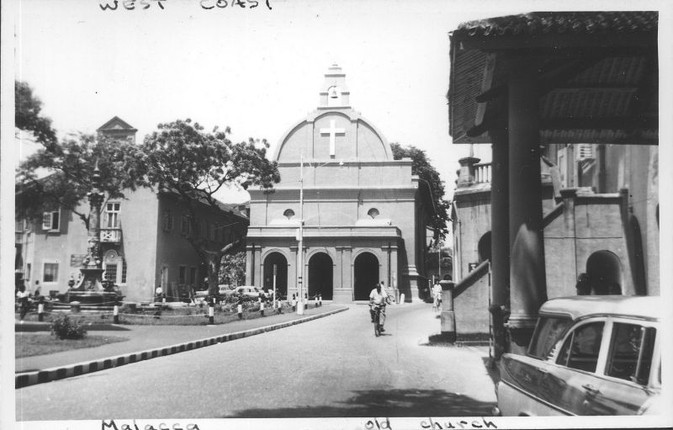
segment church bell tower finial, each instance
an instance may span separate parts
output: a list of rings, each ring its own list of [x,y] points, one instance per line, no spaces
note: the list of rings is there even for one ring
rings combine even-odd
[[[349,94],[350,94],[345,82],[345,75],[339,65],[336,63],[329,67],[327,72],[325,75],[325,80],[320,92],[320,96],[319,109],[345,108],[350,107]]]

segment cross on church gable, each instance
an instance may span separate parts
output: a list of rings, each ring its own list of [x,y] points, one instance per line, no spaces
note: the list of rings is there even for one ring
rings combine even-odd
[[[330,128],[320,128],[320,135],[329,135],[330,139],[330,156],[335,156],[335,139],[336,135],[345,135],[346,130],[343,128],[336,128],[336,122],[333,118],[330,122]]]

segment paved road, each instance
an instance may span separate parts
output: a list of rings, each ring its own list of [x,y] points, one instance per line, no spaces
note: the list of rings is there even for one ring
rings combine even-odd
[[[435,346],[427,344],[428,336],[439,332],[439,323],[427,304],[389,306],[386,336],[375,339],[366,306],[356,305],[346,312],[297,326],[249,338],[81,376],[16,390],[17,420],[74,420],[142,417],[147,418],[299,417],[444,416],[488,415],[495,400],[493,385],[484,365],[486,353],[483,348]]]

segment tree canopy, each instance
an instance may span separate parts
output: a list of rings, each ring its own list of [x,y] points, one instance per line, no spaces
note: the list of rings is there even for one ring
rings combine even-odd
[[[15,81],[15,125],[18,129],[31,132],[34,136],[36,141],[48,148],[50,148],[57,143],[56,134],[51,124],[51,119],[41,116],[42,103],[33,93],[32,88],[25,82]]]
[[[43,147],[20,164],[17,174],[16,189],[16,211],[29,218],[39,219],[44,211],[53,210],[59,208],[69,210],[77,214],[88,229],[89,218],[88,205],[82,204],[93,187],[92,174],[97,165],[100,172],[100,188],[107,198],[118,198],[124,196],[124,190],[134,189],[142,183],[139,173],[134,167],[138,148],[128,142],[96,137],[92,135],[80,134],[66,137],[62,142],[53,142],[48,149]],[[48,176],[38,177],[39,170],[44,170]]]
[[[394,159],[410,158],[412,161],[412,174],[418,175],[429,186],[435,208],[435,214],[431,221],[431,225],[435,232],[435,238],[444,239],[448,231],[447,224],[450,220],[449,210],[450,206],[449,202],[444,199],[445,191],[444,184],[441,180],[438,172],[431,164],[424,151],[411,145],[407,146],[403,146],[398,143],[392,143],[391,147]]]
[[[186,119],[158,125],[158,129],[146,137],[139,151],[140,156],[137,163],[148,185],[159,191],[170,192],[176,196],[180,205],[191,215],[192,231],[198,231],[198,220],[197,211],[205,205],[213,210],[222,210],[216,195],[225,187],[239,187],[246,190],[250,185],[257,185],[263,188],[270,188],[281,179],[276,164],[267,159],[266,152],[269,146],[265,140],[259,141],[251,138],[247,142],[233,143],[228,137],[231,129],[220,130],[216,127],[212,132],[206,132],[203,127],[196,122]],[[243,229],[235,229],[241,233],[237,239],[221,248],[214,247],[215,243],[197,235],[191,235],[186,237],[208,268],[209,290],[214,291],[217,287],[218,275],[223,254],[237,250],[244,241],[247,228],[247,222]]]

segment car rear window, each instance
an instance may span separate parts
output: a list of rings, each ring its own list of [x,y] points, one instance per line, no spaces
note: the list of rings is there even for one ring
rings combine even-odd
[[[643,385],[647,384],[649,377],[651,367],[656,331],[653,327],[645,327],[638,324],[621,323],[615,322],[613,328],[613,332],[606,370],[606,375],[634,382]]]
[[[528,354],[535,357],[545,360],[551,358],[557,346],[560,342],[564,334],[573,321],[569,317],[550,316],[544,316],[539,318],[533,337],[530,344]]]
[[[594,373],[596,370],[603,333],[604,322],[600,321],[582,325],[576,328],[567,338],[559,354],[557,363],[574,369],[578,369]]]

